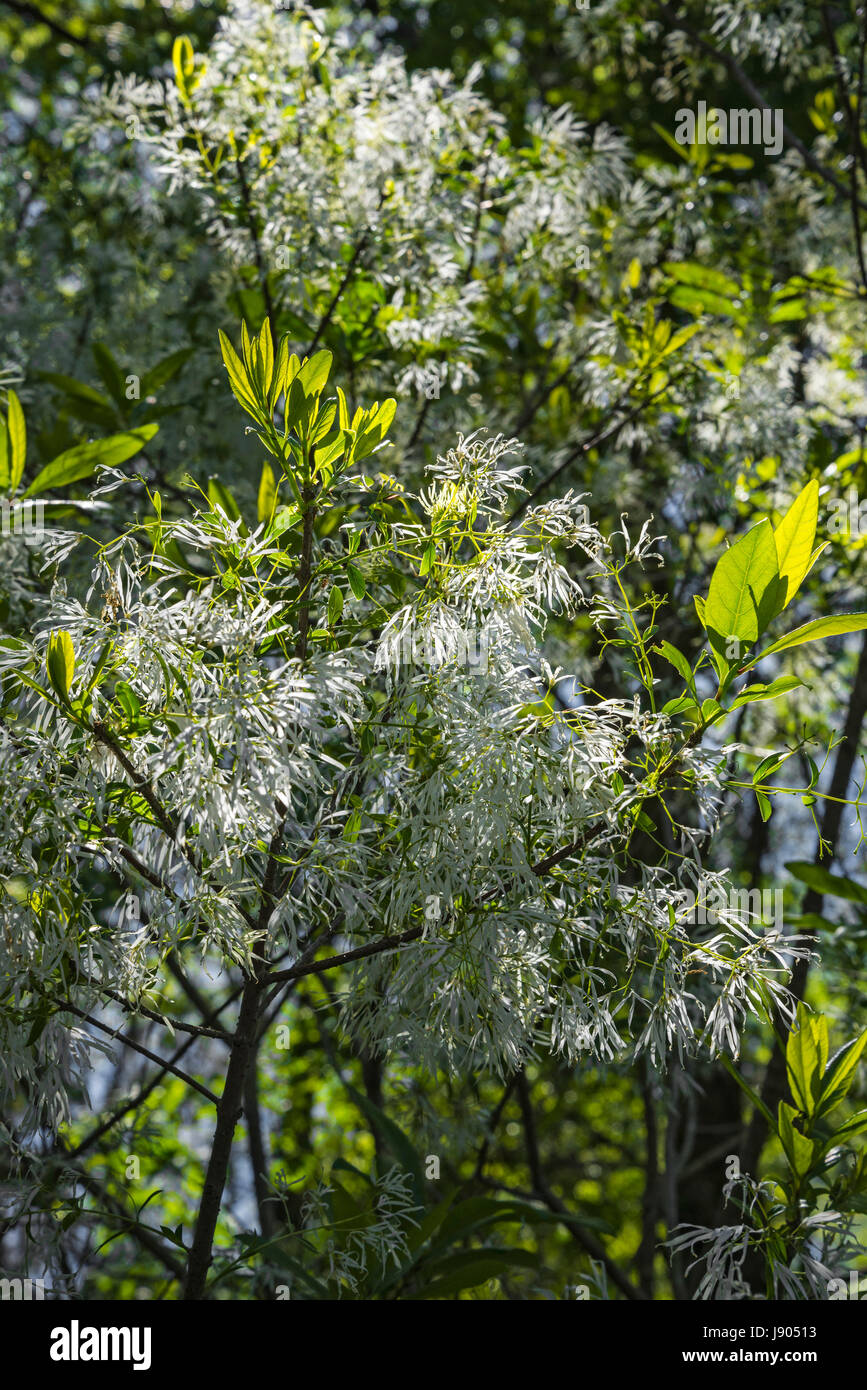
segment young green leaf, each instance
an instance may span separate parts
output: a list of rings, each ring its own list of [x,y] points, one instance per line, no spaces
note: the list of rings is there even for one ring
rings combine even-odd
[[[262,393],[267,398],[270,391],[274,373],[274,352],[273,341],[269,319],[266,317],[261,327],[257,344],[258,376]]]
[[[129,722],[134,721],[141,714],[141,704],[128,682],[122,680],[117,682],[115,689],[115,696]]]
[[[434,562],[436,554],[436,549],[433,541],[429,542],[424,551],[419,568],[419,576],[424,577],[430,570]]]
[[[817,1024],[801,1004],[798,1009],[795,1026],[789,1032],[786,1049],[786,1065],[792,1094],[801,1110],[808,1115],[813,1112],[816,1095],[815,1079],[821,1075],[827,1056],[827,1036],[825,1036],[825,1058],[821,1057],[821,1034]]]
[[[756,684],[749,686],[734,699],[729,709],[733,711],[747,704],[774,699],[804,684],[799,678],[792,675],[779,677],[769,684]]]
[[[274,513],[276,502],[276,481],[274,472],[266,461],[263,466],[258,493],[257,506],[257,513],[259,524],[269,522]]]
[[[359,432],[354,451],[354,457],[357,461],[368,456],[381,447],[396,410],[396,402],[392,397],[381,404],[377,404],[368,412],[360,423]]]
[[[232,391],[243,408],[260,424],[266,423],[260,406],[257,402],[247,370],[235,351],[229,339],[222,330],[218,330],[223,360],[227,370]]]
[[[57,630],[50,635],[47,652],[47,670],[50,682],[56,692],[65,703],[69,703],[69,692],[75,668],[75,660],[73,644],[69,633],[63,630]]]
[[[742,643],[751,644],[760,636],[759,608],[766,591],[778,578],[777,552],[771,523],[765,518],[741,538],[722,556],[713,573],[705,606],[705,623],[717,648],[730,637]]]
[[[867,1044],[867,1029],[859,1037],[846,1044],[840,1049],[823,1075],[818,1107],[818,1115],[824,1115],[834,1108],[847,1094],[854,1079],[855,1070]]]
[[[286,379],[289,361],[289,338],[284,336],[279,345],[269,399],[269,405],[272,412],[282,391],[286,389]]]
[[[666,659],[679,673],[694,697],[696,696],[693,672],[686,657],[670,642],[663,640],[653,649]]]
[[[337,584],[332,586],[327,607],[327,615],[329,626],[334,626],[339,619],[343,611],[344,603],[343,592]]]
[[[24,414],[19,400],[14,390],[10,390],[8,397],[8,420],[7,424],[9,447],[9,483],[11,494],[16,492],[24,471],[26,451],[26,431]]]
[[[11,482],[11,476],[9,464],[10,453],[7,422],[4,416],[0,412],[0,493],[7,494],[12,493]]]
[[[787,583],[780,610],[784,609],[795,595],[807,573],[811,563],[818,516],[819,482],[814,479],[804,487],[790,507],[774,533],[780,575]]]
[[[802,1177],[809,1171],[813,1158],[813,1142],[793,1126],[796,1113],[787,1103],[780,1101],[778,1111],[778,1133],[788,1162],[796,1177]]]
[[[338,417],[338,423],[341,430],[348,430],[350,425],[350,420],[346,398],[342,388],[337,387],[338,408],[339,412]]]
[[[755,792],[757,802],[761,817],[763,822],[767,822],[772,814],[772,803],[766,794],[756,787]]]
[[[791,754],[788,750],[782,753],[773,753],[763,758],[754,771],[752,780],[754,785],[758,785],[771,775],[789,758]]]
[[[305,394],[309,398],[320,394],[326,383],[331,370],[333,355],[329,350],[321,350],[306,361],[298,373],[298,377]]]

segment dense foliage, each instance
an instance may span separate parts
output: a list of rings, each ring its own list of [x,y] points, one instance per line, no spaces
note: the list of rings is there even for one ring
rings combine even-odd
[[[867,887],[858,877],[867,701],[864,325],[867,186],[863,109],[867,20],[854,6],[718,2],[407,0],[319,8],[260,0],[131,8],[96,0],[69,14],[43,1],[1,6],[0,534],[0,1112],[3,1270],[43,1278],[55,1297],[307,1299],[822,1299],[842,1297],[863,1261],[867,1197],[864,987]],[[700,122],[683,144],[680,115],[725,111],[727,139]]]

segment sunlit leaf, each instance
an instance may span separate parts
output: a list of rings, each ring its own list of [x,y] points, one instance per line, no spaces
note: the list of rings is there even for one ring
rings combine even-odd
[[[42,492],[64,486],[89,476],[99,467],[116,467],[138,453],[158,431],[159,426],[154,422],[104,439],[76,446],[64,452],[43,468],[23,494],[25,498],[38,495]]]

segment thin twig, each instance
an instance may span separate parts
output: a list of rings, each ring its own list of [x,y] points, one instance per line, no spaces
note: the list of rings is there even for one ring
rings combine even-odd
[[[128,1036],[104,1024],[85,1011],[68,1001],[62,1000],[50,995],[46,995],[58,1008],[60,1012],[71,1012],[94,1027],[174,1074],[216,1106],[219,1106],[219,1098],[199,1081],[171,1063],[162,1058]]]

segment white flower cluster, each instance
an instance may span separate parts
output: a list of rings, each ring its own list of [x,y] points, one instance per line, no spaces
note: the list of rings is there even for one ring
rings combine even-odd
[[[701,847],[719,815],[721,757],[682,746],[678,774],[692,781],[702,823],[677,827],[680,851],[649,863],[629,851],[638,816],[677,737],[669,721],[635,698],[561,705],[552,693],[568,678],[545,663],[543,644],[549,618],[570,619],[584,602],[600,631],[619,616],[605,542],[573,496],[527,509],[514,525],[508,503],[521,495],[520,469],[507,462],[515,442],[479,434],[462,440],[433,466],[419,509],[428,519],[371,523],[352,555],[367,587],[346,600],[347,637],[298,660],[284,614],[295,590],[279,535],[263,527],[249,535],[217,509],[163,525],[163,546],[152,556],[125,537],[101,551],[90,594],[81,602],[57,584],[31,639],[0,646],[0,672],[14,696],[0,750],[4,795],[0,813],[0,972],[11,994],[0,1025],[3,1078],[38,1097],[34,1113],[55,1120],[64,1112],[64,1087],[84,1069],[83,1033],[44,1022],[64,999],[86,1016],[104,1007],[107,989],[134,1005],[156,989],[165,954],[195,944],[205,965],[221,968],[298,952],[319,935],[352,947],[410,933],[407,945],[357,960],[342,996],[344,1023],[372,1049],[399,1050],[434,1067],[473,1064],[510,1072],[544,1045],[570,1058],[621,1059],[648,1050],[657,1063],[702,1044],[736,1053],[746,1011],[787,1000],[780,977],[802,945],[724,912],[702,937],[672,907],[699,872]],[[428,556],[428,576],[408,602],[395,597],[381,571],[383,552]],[[68,700],[45,697],[57,631],[67,634],[76,663]],[[624,524],[618,542],[626,563],[642,565],[657,555],[649,526],[633,541]],[[483,633],[487,660],[469,668],[456,654],[457,631]],[[435,661],[402,660],[402,636],[410,627],[433,645]],[[325,539],[313,561],[333,568],[341,551]],[[313,623],[327,636],[326,596],[314,599]],[[274,848],[280,870],[266,896],[262,878]]]
[[[851,1220],[830,1209],[806,1215],[789,1235],[790,1258],[783,1257],[781,1240],[774,1238],[773,1218],[782,1218],[785,1210],[773,1182],[759,1182],[745,1174],[727,1181],[723,1190],[724,1199],[741,1207],[742,1221],[713,1228],[681,1224],[667,1243],[673,1255],[690,1253],[695,1257],[689,1268],[704,1267],[695,1295],[699,1300],[753,1300],[765,1297],[789,1301],[826,1301],[830,1283],[862,1249],[851,1238]],[[745,1263],[750,1252],[761,1251],[770,1276],[770,1292],[754,1290],[745,1274]]]
[[[397,394],[418,394],[435,375],[440,389],[459,392],[476,382],[482,327],[494,296],[522,292],[528,273],[537,284],[574,276],[576,247],[594,242],[594,216],[603,202],[629,197],[632,217],[651,220],[649,189],[632,173],[626,141],[604,124],[591,133],[564,108],[534,123],[529,157],[509,146],[504,118],[476,91],[477,68],[460,83],[447,71],[409,71],[401,55],[352,49],[344,31],[325,32],[320,18],[303,7],[275,7],[267,0],[230,4],[204,59],[196,56],[187,96],[174,85],[121,76],[97,95],[76,128],[82,142],[133,139],[142,159],[128,193],[133,202],[142,183],[197,198],[203,221],[235,267],[261,260],[265,271],[280,277],[280,294],[311,330],[337,290],[383,335],[393,355]],[[574,334],[573,317],[562,314],[560,289],[549,301],[558,336]],[[117,173],[114,194],[122,198],[125,174]],[[605,277],[598,263],[590,272],[593,283]],[[503,234],[489,235],[492,217]]]

